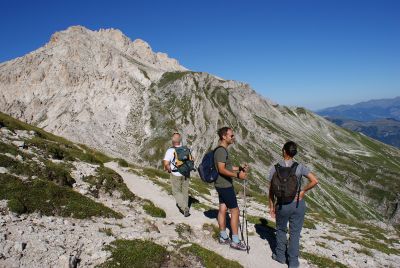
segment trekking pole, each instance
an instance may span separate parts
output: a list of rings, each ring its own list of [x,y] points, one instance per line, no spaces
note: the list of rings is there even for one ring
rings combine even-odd
[[[241,223],[239,220],[240,233],[241,231],[241,238],[243,242],[244,240],[244,236],[243,232],[244,224],[244,211],[242,211],[242,219]]]
[[[246,213],[247,206],[246,197],[246,180],[244,180],[244,202],[243,219],[243,225],[245,222],[246,226],[246,245],[247,253],[249,254],[248,236],[248,227],[246,215],[247,211]]]

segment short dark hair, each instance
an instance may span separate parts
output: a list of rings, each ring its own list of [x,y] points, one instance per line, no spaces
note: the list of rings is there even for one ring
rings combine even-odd
[[[233,129],[229,127],[223,127],[221,128],[217,131],[217,135],[218,134],[220,140],[224,139],[223,138],[223,136],[225,136],[227,134],[228,130]]]
[[[285,143],[282,150],[284,150],[288,156],[293,157],[297,154],[297,145],[296,143],[292,141],[289,141]]]

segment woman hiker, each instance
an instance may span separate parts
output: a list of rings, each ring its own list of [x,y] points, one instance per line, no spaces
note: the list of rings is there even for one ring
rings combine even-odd
[[[304,197],[307,192],[318,184],[318,180],[308,167],[300,163],[295,162],[293,158],[297,153],[297,145],[292,140],[284,144],[282,151],[283,159],[273,167],[271,168],[269,176],[270,183],[269,196],[270,217],[276,218],[276,234],[277,244],[275,252],[271,257],[276,261],[283,264],[287,263],[290,268],[299,267],[299,241],[305,215],[306,205]],[[301,182],[304,175],[308,180],[308,184],[303,188],[301,188]],[[289,222],[289,241],[287,246],[287,226]],[[286,253],[288,257],[286,261]]]

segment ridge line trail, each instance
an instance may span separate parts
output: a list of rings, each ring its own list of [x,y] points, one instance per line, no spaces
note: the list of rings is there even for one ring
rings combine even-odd
[[[114,170],[121,176],[129,189],[136,195],[142,198],[149,199],[157,206],[166,211],[166,219],[154,219],[162,224],[157,225],[160,231],[160,235],[169,237],[173,239],[177,239],[174,229],[175,224],[182,223],[188,224],[196,234],[202,230],[203,223],[208,223],[217,224],[217,220],[206,217],[203,212],[196,210],[192,208],[190,212],[192,215],[186,218],[178,211],[174,198],[164,191],[160,186],[156,185],[151,181],[145,178],[124,170],[124,168],[119,167],[118,163],[114,162],[109,162],[104,165]],[[216,241],[212,239],[211,234],[207,237],[201,236],[198,238],[194,237],[190,242],[194,242],[228,259],[237,261],[245,267],[252,268],[261,268],[288,267],[278,263],[271,259],[271,250],[267,240],[263,239],[257,234],[249,236],[250,253],[243,251],[232,249],[227,245],[221,245]],[[172,225],[162,223],[163,221],[174,222]]]

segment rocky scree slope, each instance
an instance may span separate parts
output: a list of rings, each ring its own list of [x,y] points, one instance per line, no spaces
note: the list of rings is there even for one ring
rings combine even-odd
[[[129,267],[133,264],[159,267],[212,267],[216,265],[223,267],[241,267],[238,263],[227,260],[212,252],[218,252],[226,257],[237,259],[246,267],[264,267],[274,242],[275,223],[270,219],[266,219],[266,208],[256,195],[248,199],[247,208],[250,240],[253,247],[250,255],[221,247],[215,240],[218,234],[213,215],[218,209],[216,190],[194,177],[190,182],[192,216],[186,219],[176,211],[173,198],[161,192],[172,193],[167,174],[156,169],[128,164],[124,159],[113,159],[80,144],[73,143],[0,113],[0,226],[0,267],[33,267],[41,265],[49,266],[90,267],[94,266],[107,267],[113,266]],[[302,235],[302,257],[308,260],[311,265],[302,260],[303,267],[345,267],[395,266],[400,257],[397,231],[390,226],[373,222],[347,224],[337,221],[330,222],[316,221],[314,213],[311,218],[307,218]],[[243,205],[243,195],[239,193],[239,204]],[[258,253],[263,255],[256,258],[251,257]],[[281,267],[269,259],[271,265]]]
[[[128,167],[128,163],[121,159],[114,159],[82,145],[76,144],[0,113],[0,267],[174,267],[208,267],[211,262],[222,267],[242,267],[238,262],[229,260],[203,247],[216,244],[211,235],[216,227],[211,224],[204,226],[189,226],[167,218],[165,211],[158,207],[153,202],[133,194],[118,173],[103,164],[107,161],[117,161],[121,166]]]
[[[310,166],[320,179],[320,186],[307,197],[310,208],[316,213],[314,220],[330,222],[333,218],[344,221],[369,220],[398,224],[400,220],[399,201],[400,151],[359,134],[338,127],[306,109],[281,106],[259,95],[245,83],[222,79],[206,73],[189,71],[164,54],[154,53],[146,42],[140,40],[132,41],[116,29],[92,31],[80,26],[75,26],[54,34],[45,46],[25,56],[0,64],[0,110],[51,132],[98,149],[115,157],[122,157],[141,166],[159,167],[163,153],[168,146],[170,134],[177,129],[184,134],[186,142],[192,147],[198,163],[202,155],[217,144],[216,131],[221,126],[228,125],[234,128],[238,142],[230,151],[235,163],[248,162],[252,168],[249,193],[256,199],[265,203],[268,184],[265,179],[270,166],[280,158],[282,144],[287,140],[295,140],[300,146],[299,160]]]

